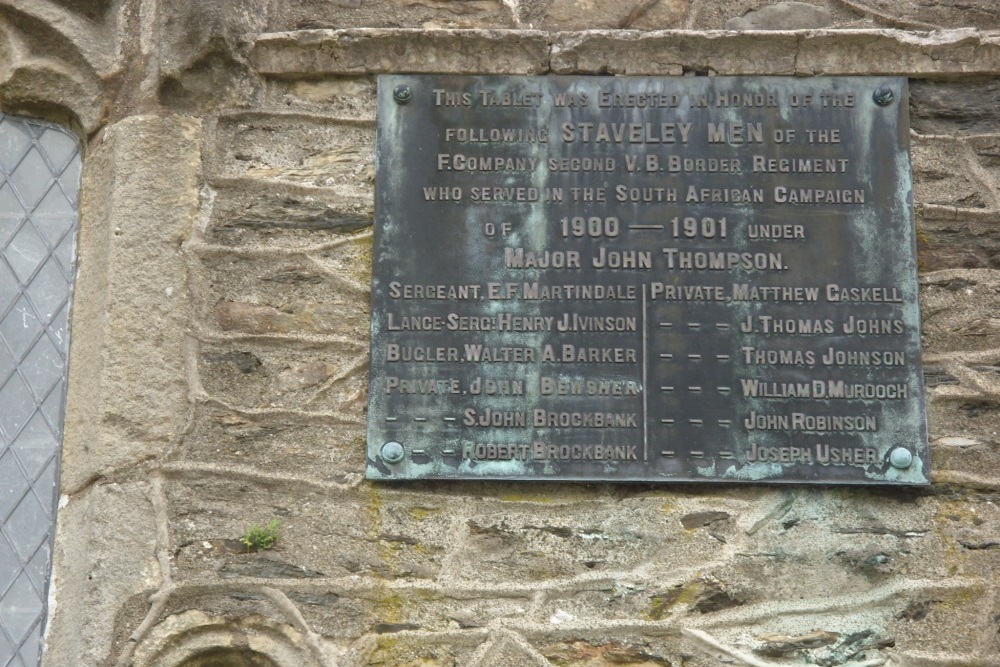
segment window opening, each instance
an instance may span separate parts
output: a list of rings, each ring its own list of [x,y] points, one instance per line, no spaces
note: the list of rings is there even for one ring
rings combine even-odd
[[[69,346],[68,319],[75,269],[81,160],[79,140],[65,128],[43,121],[0,114],[0,667],[37,667],[41,658],[58,493],[60,449],[63,434]]]

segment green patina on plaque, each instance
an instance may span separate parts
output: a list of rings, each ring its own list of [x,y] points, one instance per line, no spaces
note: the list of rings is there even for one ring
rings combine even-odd
[[[367,473],[372,480],[433,478],[619,481],[707,481],[925,484],[929,474],[921,366],[906,80],[898,78],[552,77],[394,76],[379,77],[376,200]]]

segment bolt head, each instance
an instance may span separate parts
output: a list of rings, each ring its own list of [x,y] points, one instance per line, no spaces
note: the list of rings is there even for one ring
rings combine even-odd
[[[880,106],[886,106],[892,103],[894,99],[894,94],[891,88],[886,85],[881,85],[873,92],[873,101]]]
[[[381,449],[381,456],[384,462],[391,464],[398,463],[403,460],[405,453],[403,446],[399,443],[394,441],[389,441],[384,444]]]
[[[412,98],[412,90],[408,85],[402,84],[395,87],[393,93],[393,97],[396,102],[401,105],[409,103]]]
[[[890,464],[894,467],[900,469],[906,469],[913,463],[913,454],[907,449],[903,447],[896,447],[890,454]]]

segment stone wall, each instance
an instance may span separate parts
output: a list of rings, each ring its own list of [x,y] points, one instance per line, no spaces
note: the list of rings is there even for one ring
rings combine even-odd
[[[998,450],[1000,375],[1000,13],[993,0],[814,0],[810,3],[720,0],[0,0],[0,103],[6,109],[66,122],[86,140],[79,275],[72,322],[73,348],[46,665],[193,667],[209,665],[347,666],[668,665],[1000,665]],[[372,484],[363,477],[373,176],[375,75],[384,72],[461,72],[523,74],[774,75],[888,74],[909,76],[926,375],[934,484],[926,489],[505,483]],[[248,524],[281,523],[277,547],[251,553],[238,541]]]

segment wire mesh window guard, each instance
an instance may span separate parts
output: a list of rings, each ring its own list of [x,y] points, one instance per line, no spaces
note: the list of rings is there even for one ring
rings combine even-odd
[[[0,667],[33,667],[40,664],[58,493],[59,452],[63,432],[69,344],[68,317],[74,276],[81,160],[78,138],[56,124],[0,114]]]

